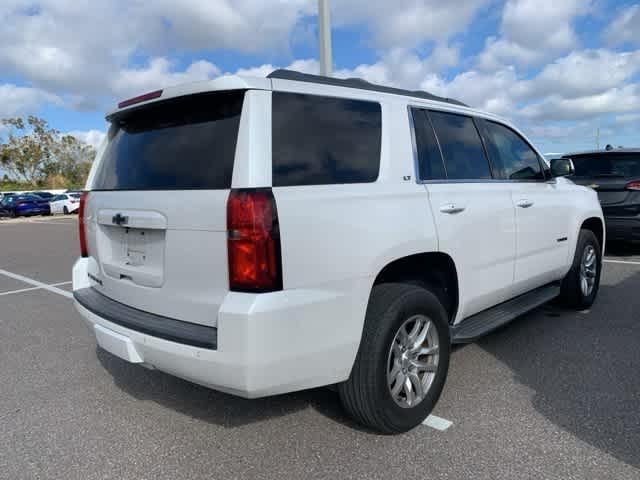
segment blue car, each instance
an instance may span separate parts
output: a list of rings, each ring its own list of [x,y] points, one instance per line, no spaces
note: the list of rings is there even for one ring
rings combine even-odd
[[[28,195],[16,195],[3,198],[2,202],[0,202],[0,212],[11,217],[42,215],[50,215],[50,208],[49,203],[47,200],[34,195]]]

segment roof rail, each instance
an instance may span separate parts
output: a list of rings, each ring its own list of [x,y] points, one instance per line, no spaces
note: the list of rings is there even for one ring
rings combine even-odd
[[[288,80],[353,88],[405,96],[421,98],[434,101],[444,102],[461,106],[468,107],[469,106],[455,99],[440,97],[424,91],[417,90],[413,91],[390,87],[374,84],[359,78],[342,79],[317,75],[306,74],[291,70],[283,69],[278,69],[269,74],[266,78]]]

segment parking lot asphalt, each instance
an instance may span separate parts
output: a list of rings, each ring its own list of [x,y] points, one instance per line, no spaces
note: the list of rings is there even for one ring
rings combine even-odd
[[[453,423],[443,431],[425,425],[401,436],[381,436],[359,428],[346,417],[334,392],[320,389],[256,400],[245,400],[203,388],[159,372],[132,365],[96,348],[95,341],[66,296],[36,286],[39,281],[67,292],[77,249],[75,217],[43,221],[0,222],[0,479],[126,479],[273,478],[640,479],[640,248],[613,248],[608,252],[598,301],[590,311],[573,312],[546,305],[475,343],[454,349],[447,385],[434,414]],[[28,283],[15,279],[15,274],[35,281]]]

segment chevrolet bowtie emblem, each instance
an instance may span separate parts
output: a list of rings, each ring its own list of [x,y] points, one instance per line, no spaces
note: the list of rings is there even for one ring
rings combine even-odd
[[[600,185],[596,184],[592,184],[590,185],[589,186],[589,187],[595,189],[599,188]]]

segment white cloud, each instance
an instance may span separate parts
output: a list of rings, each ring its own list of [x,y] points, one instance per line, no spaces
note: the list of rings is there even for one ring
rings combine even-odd
[[[636,44],[640,44],[640,4],[636,4],[630,6],[623,10],[613,21],[607,29],[605,33],[605,37],[611,44],[622,44],[627,43]]]
[[[285,67],[275,66],[271,64],[264,64],[256,67],[239,69],[233,74],[243,76],[265,77],[277,69],[284,68],[297,71],[302,73],[315,74],[319,74],[319,62],[314,59],[298,59]]]
[[[0,84],[0,118],[4,118],[31,114],[35,114],[40,108],[46,104],[61,104],[61,99],[57,96],[40,89],[28,87],[22,87],[11,84]]]
[[[575,98],[565,98],[555,94],[547,97],[539,102],[528,105],[521,110],[520,114],[526,117],[534,119],[561,120],[569,120],[582,119],[595,116],[615,113],[636,112],[640,109],[640,84],[631,84],[609,89],[601,93]]]
[[[577,41],[571,22],[576,16],[586,14],[591,9],[591,0],[508,0],[504,6],[500,30],[501,38],[491,37],[487,39],[484,51],[479,55],[478,63],[481,68],[489,71],[498,68],[502,65],[528,65],[537,64],[561,52],[567,51],[576,45]]]
[[[132,55],[143,57],[162,57],[171,51],[214,50],[224,48],[247,52],[262,52],[287,49],[290,34],[301,18],[312,12],[311,4],[305,0],[185,0],[178,3],[167,0],[140,2],[117,0],[106,2],[94,2],[67,0],[43,0],[27,8],[22,1],[5,0],[0,6],[0,72],[26,78],[37,87],[66,94],[85,95],[103,95],[111,93],[109,89],[117,72],[128,69]]]
[[[150,60],[148,66],[141,68],[122,69],[114,78],[110,86],[112,91],[120,96],[124,96],[144,93],[148,91],[183,83],[206,80],[216,76],[220,74],[218,67],[209,62],[203,60],[194,62],[187,67],[185,71],[181,72],[171,71],[171,63],[166,57],[160,57]]]
[[[613,52],[609,50],[594,50],[576,51],[547,65],[537,77],[524,83],[522,93],[529,97],[554,94],[563,96],[565,98],[576,98],[601,93],[616,86],[623,85],[631,78],[640,71],[640,50],[632,52]]]
[[[463,30],[469,23],[479,8],[487,4],[490,0],[451,0],[444,2],[440,0],[354,0],[344,1],[334,2],[333,8],[337,25],[366,23],[372,31],[376,45],[386,48],[409,48],[417,46],[429,40],[437,40],[442,41]]]
[[[458,99],[471,106],[504,116],[511,117],[515,114],[515,92],[518,87],[518,81],[515,69],[511,66],[493,73],[486,73],[481,71],[473,70],[461,73],[448,82],[437,76],[428,76],[420,86],[424,89],[442,96]]]
[[[70,135],[87,144],[90,145],[96,149],[101,145],[107,134],[103,131],[93,129],[91,130],[84,131],[76,130],[68,132],[67,131],[67,135]]]

